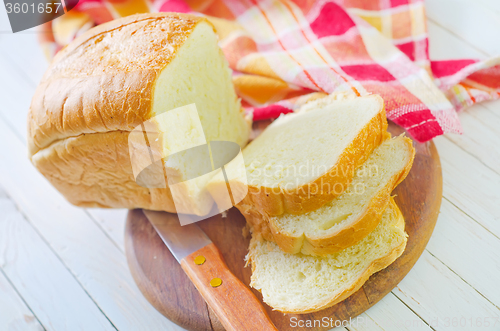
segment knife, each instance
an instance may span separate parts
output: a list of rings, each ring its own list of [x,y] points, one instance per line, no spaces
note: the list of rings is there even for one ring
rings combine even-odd
[[[242,283],[228,268],[220,252],[204,232],[195,224],[181,226],[177,214],[157,211],[142,210],[158,234],[207,303],[216,314],[225,329],[239,331],[248,330],[252,331],[259,330],[277,330],[260,302],[247,286]]]

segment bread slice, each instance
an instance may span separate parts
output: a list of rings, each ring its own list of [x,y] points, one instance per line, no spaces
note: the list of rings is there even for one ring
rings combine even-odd
[[[205,178],[184,185],[185,199],[175,206],[169,187],[144,187],[137,184],[129,151],[129,134],[137,127],[147,122],[147,132],[172,139],[159,138],[155,153],[163,157],[181,150],[213,141],[229,141],[245,147],[249,136],[250,128],[234,90],[227,61],[217,44],[218,38],[211,23],[206,19],[192,15],[171,13],[157,13],[127,16],[95,27],[80,36],[57,54],[39,84],[32,101],[28,118],[28,142],[31,161],[42,174],[73,204],[86,207],[140,208],[174,212],[205,214],[214,203],[204,186]],[[185,122],[186,113],[175,116],[161,116],[171,111],[194,103],[199,117]],[[185,177],[177,169],[171,169],[181,182]]]
[[[338,100],[333,96],[317,100],[312,104],[306,104],[308,110],[281,116],[243,150],[245,169],[230,164],[225,167],[231,189],[236,191],[247,192],[240,187],[248,186],[248,193],[239,204],[255,207],[260,213],[275,216],[285,213],[300,214],[317,209],[343,192],[348,186],[354,174],[354,170],[364,162],[375,148],[389,136],[383,101],[377,94],[369,96]],[[227,190],[223,179],[209,184],[209,189],[216,201],[220,191]]]
[[[358,168],[349,188],[337,198],[314,211],[300,215],[284,214],[277,216],[267,217],[249,206],[239,205],[237,206],[256,232],[261,232],[265,239],[276,242],[281,249],[288,253],[301,253],[309,255],[324,255],[331,254],[351,246],[357,243],[374,230],[389,202],[391,192],[407,175],[412,165],[415,152],[410,138],[402,136],[387,140],[377,147],[364,164]]]
[[[374,231],[357,244],[337,253],[321,257],[298,254],[291,254],[283,252],[276,244],[265,240],[258,234],[252,237],[246,261],[251,264],[252,273],[250,286],[260,291],[263,296],[263,301],[276,310],[286,313],[295,313],[300,314],[318,311],[332,306],[348,297],[359,289],[372,274],[387,267],[403,253],[407,240],[407,236],[404,230],[404,218],[392,198],[390,203],[383,215],[381,222]]]

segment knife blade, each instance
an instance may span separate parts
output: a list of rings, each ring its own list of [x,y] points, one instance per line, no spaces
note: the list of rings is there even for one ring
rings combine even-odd
[[[180,263],[182,259],[196,251],[208,245],[212,242],[204,232],[194,223],[182,226],[181,226],[177,215],[164,212],[147,210],[143,210],[150,223],[151,223],[162,240],[179,263]]]
[[[228,268],[220,252],[204,232],[195,224],[180,226],[178,215],[159,211],[142,210],[158,234],[207,303],[216,314],[225,329],[238,331],[245,330],[277,330],[268,315],[264,307],[250,289],[239,280]]]

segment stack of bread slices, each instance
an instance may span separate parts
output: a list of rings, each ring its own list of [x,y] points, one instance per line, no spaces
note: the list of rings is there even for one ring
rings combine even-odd
[[[327,308],[343,300],[358,290],[372,274],[388,266],[404,252],[407,238],[403,216],[391,196],[393,189],[404,180],[412,165],[415,152],[410,139],[404,136],[392,137],[388,132],[383,100],[380,96],[350,97],[343,95],[332,95],[306,104],[297,112],[280,117],[243,150],[246,176],[234,176],[228,179],[233,192],[247,192],[242,187],[247,186],[248,194],[235,206],[242,212],[251,228],[252,237],[247,258],[252,268],[251,286],[262,292],[264,301],[276,310],[289,313],[307,313]],[[226,183],[213,180],[208,187],[217,202],[217,189],[225,188]],[[237,164],[226,164],[226,173],[238,173]]]

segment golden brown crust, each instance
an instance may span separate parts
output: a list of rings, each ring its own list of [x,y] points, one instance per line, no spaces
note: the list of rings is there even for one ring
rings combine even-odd
[[[261,187],[253,185],[248,185],[248,194],[239,204],[245,206],[254,206],[262,215],[278,216],[284,213],[301,214],[315,210],[334,199],[347,189],[354,175],[354,170],[366,161],[374,149],[391,136],[387,131],[387,122],[383,99],[377,95],[372,95],[380,104],[381,111],[360,131],[356,138],[352,141],[339,158],[337,164],[321,177],[296,189],[289,191],[279,188]],[[235,180],[231,185],[246,185]]]
[[[373,261],[349,287],[341,292],[336,294],[329,298],[307,308],[298,310],[285,307],[273,307],[273,309],[285,313],[304,314],[314,312],[328,308],[344,300],[361,288],[371,275],[387,267],[395,261],[404,251],[407,241],[407,236],[405,235],[401,243],[392,249],[388,254]],[[390,205],[388,209],[397,214],[390,218],[394,220],[394,226],[400,229],[404,232],[405,221],[401,212],[392,197],[390,200]],[[248,262],[252,263],[252,257],[250,253],[248,257]],[[252,264],[252,272],[255,272],[255,266]]]
[[[38,169],[70,202],[77,206],[86,207],[131,208],[129,207],[176,212],[169,188],[147,188],[139,186],[134,179],[130,162],[128,143],[129,132],[121,131],[115,132],[86,134],[76,137],[67,138],[57,142],[35,154],[32,161]]]
[[[237,204],[236,206],[238,210],[242,213],[251,229],[252,233],[259,234],[261,235],[268,241],[274,242],[275,240],[271,231],[268,220],[265,219],[256,209],[249,205]]]
[[[130,131],[136,126],[150,118],[153,98],[153,87],[160,72],[174,58],[178,48],[185,42],[196,25],[202,21],[210,24],[206,19],[187,14],[165,13],[135,15],[126,17],[103,24],[86,32],[57,54],[42,79],[35,92],[28,117],[28,143],[30,156],[58,140],[89,133],[116,131]]]

